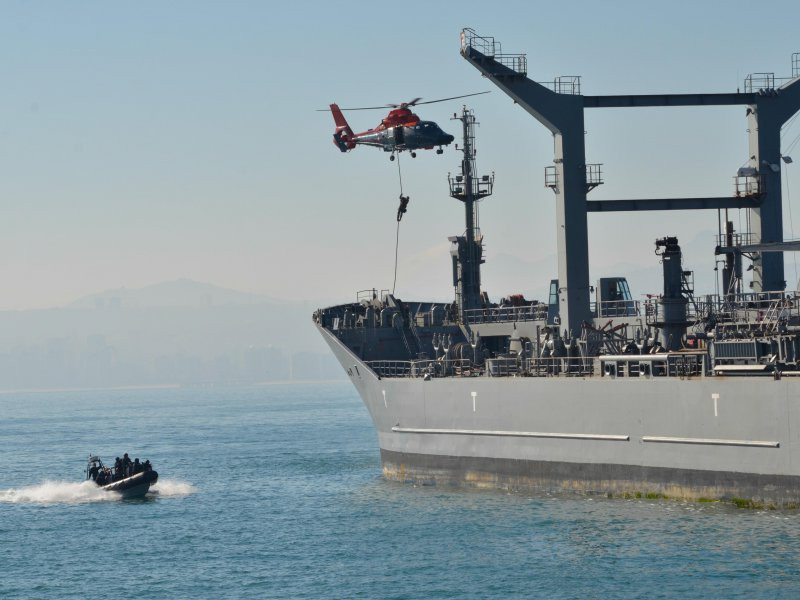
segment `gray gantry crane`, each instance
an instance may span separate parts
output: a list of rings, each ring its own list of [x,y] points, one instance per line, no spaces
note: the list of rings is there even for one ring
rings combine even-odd
[[[781,126],[800,109],[800,52],[792,56],[792,77],[776,78],[773,73],[753,73],[745,79],[743,92],[719,93],[589,96],[580,94],[580,76],[562,76],[544,84],[528,78],[526,54],[504,54],[500,44],[492,37],[482,36],[468,28],[461,31],[461,55],[525,110],[550,130],[554,137],[554,165],[545,169],[545,184],[555,192],[556,204],[560,327],[572,337],[580,335],[581,322],[591,321],[588,248],[587,212],[745,208],[749,211],[750,235],[763,249],[753,248],[753,286],[756,293],[785,290],[783,255],[780,246],[783,241],[780,135]],[[729,197],[631,199],[587,201],[587,193],[602,182],[600,164],[586,164],[585,151],[584,108],[722,106],[745,105],[749,136],[749,168],[740,169],[736,179],[735,194]]]

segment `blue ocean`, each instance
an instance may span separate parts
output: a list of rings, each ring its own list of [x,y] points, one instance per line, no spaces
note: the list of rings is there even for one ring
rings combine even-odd
[[[635,598],[800,598],[800,511],[760,511],[715,504],[573,496],[528,495],[428,487],[385,481],[382,477],[376,434],[354,389],[345,383],[22,393],[0,394],[0,598],[581,598],[592,597]],[[161,479],[144,500],[122,500],[82,482],[86,457],[93,452],[110,461],[124,453],[152,461]]]

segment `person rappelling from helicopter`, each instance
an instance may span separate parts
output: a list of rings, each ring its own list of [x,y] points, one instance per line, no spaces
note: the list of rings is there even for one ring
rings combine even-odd
[[[397,222],[399,223],[402,219],[403,215],[407,212],[410,199],[410,196],[405,196],[401,193],[400,197],[399,195],[400,203],[397,212]]]

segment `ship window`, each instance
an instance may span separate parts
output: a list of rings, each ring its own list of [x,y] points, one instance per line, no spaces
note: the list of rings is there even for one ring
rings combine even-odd
[[[603,281],[603,301],[610,302],[630,301],[632,298],[630,290],[626,279],[622,278],[608,278]]]
[[[551,281],[550,287],[549,298],[549,304],[557,306],[558,304],[558,281]]]
[[[624,279],[619,282],[619,286],[623,299],[628,301],[632,300],[632,297],[627,280]]]

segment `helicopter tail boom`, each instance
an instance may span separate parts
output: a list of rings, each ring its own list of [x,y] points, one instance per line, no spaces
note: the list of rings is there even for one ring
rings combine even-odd
[[[330,109],[336,125],[336,129],[333,136],[335,145],[339,148],[341,152],[345,152],[355,147],[356,143],[354,139],[354,134],[337,104],[330,104]]]

